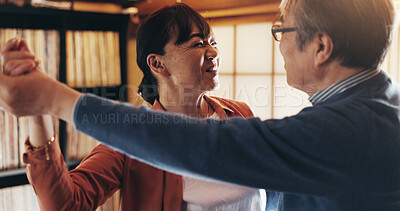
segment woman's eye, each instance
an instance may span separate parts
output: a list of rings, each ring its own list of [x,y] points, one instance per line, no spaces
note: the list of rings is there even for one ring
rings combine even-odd
[[[210,44],[214,47],[216,47],[218,43],[215,41],[214,41]]]
[[[193,46],[196,47],[202,47],[203,46],[203,42],[201,41],[202,42],[198,42]]]

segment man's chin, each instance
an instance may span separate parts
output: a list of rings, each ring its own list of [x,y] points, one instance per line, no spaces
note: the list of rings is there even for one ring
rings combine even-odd
[[[288,78],[287,80],[287,84],[291,87],[296,89],[302,91],[302,86],[297,83],[296,83]]]

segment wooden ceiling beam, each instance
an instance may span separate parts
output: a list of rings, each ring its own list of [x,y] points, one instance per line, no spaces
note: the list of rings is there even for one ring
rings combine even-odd
[[[233,17],[246,16],[263,15],[274,14],[278,14],[279,12],[279,7],[280,3],[267,3],[265,4],[257,5],[238,8],[226,9],[219,10],[203,11],[200,12],[204,17],[208,19],[212,18]]]
[[[245,16],[229,17],[211,18],[207,19],[209,23],[213,26],[221,25],[240,24],[257,23],[266,22],[270,22],[276,21],[277,15],[275,14],[261,14],[257,15],[251,15]]]
[[[188,5],[197,11],[203,13],[207,10],[209,14],[208,17],[221,17],[226,14],[231,16],[242,15],[267,14],[265,12],[269,13],[278,12],[280,0],[200,0],[181,0],[181,2]],[[176,0],[148,0],[146,1],[140,1],[134,5],[139,9],[139,14],[142,18],[165,6],[171,5],[177,2]]]
[[[85,2],[77,1],[79,2],[74,2],[73,7],[74,10],[77,11],[97,12],[112,13],[120,14],[121,13],[123,8],[119,5],[111,3],[101,3],[89,2]]]

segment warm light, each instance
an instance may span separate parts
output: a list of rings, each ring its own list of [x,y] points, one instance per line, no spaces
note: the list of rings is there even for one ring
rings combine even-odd
[[[123,10],[124,15],[125,14],[128,14],[130,17],[131,22],[135,24],[139,24],[140,22],[138,11],[138,8],[134,7],[130,7]]]
[[[128,8],[123,10],[124,15],[125,14],[129,14],[133,15],[138,13],[138,8],[134,7],[130,7]]]

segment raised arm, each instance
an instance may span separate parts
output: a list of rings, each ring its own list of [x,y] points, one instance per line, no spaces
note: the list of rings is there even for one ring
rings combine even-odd
[[[40,203],[41,209],[46,210],[94,210],[108,199],[114,192],[120,188],[123,174],[125,156],[102,145],[95,148],[83,161],[78,167],[70,172],[68,172],[61,153],[57,137],[54,134],[53,123],[50,115],[37,115],[35,116],[29,116],[29,123],[30,135],[26,143],[27,150],[24,154],[24,162],[27,163],[27,176],[34,189]],[[6,46],[10,49],[3,49],[4,61],[3,69],[5,74],[10,76],[17,77],[32,71],[41,71],[37,69],[38,63],[35,58],[31,53],[25,41],[13,40],[16,44],[13,46]],[[31,90],[24,90],[29,93]]]
[[[80,95],[80,93],[62,83],[55,80],[49,77],[45,74],[39,71],[31,71],[29,74],[20,75],[25,69],[31,69],[36,63],[27,64],[19,61],[19,59],[28,56],[25,51],[20,51],[21,44],[23,41],[16,39],[8,41],[2,48],[1,53],[3,64],[4,73],[0,73],[0,86],[1,90],[0,95],[0,105],[9,112],[17,116],[23,116],[49,114],[62,119],[72,124],[72,113],[75,104]],[[12,70],[16,73],[11,73],[6,70]],[[14,77],[10,74],[21,76]]]
[[[24,40],[13,39],[11,42],[7,43],[5,47],[2,51],[3,71],[6,75],[13,76],[18,76],[22,75],[31,71],[37,70],[39,66],[39,61],[37,61]],[[53,126],[51,116],[47,115],[40,115],[36,116],[29,116],[29,125],[30,143],[33,147],[37,148],[46,144],[54,135]]]

